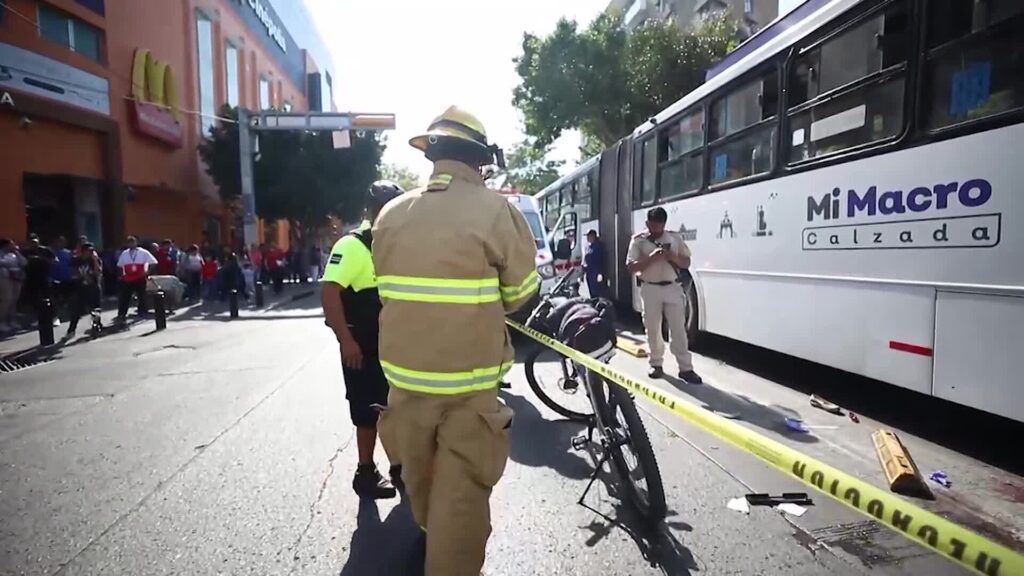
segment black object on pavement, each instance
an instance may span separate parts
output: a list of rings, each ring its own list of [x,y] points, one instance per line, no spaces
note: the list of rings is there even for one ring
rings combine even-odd
[[[230,317],[233,319],[238,318],[239,314],[238,305],[238,293],[237,289],[231,289],[229,293],[229,297]]]
[[[40,345],[45,346],[53,345],[55,341],[54,336],[53,324],[54,312],[52,299],[47,298],[40,299],[37,315],[37,320]]]
[[[803,505],[813,505],[812,499],[805,493],[784,493],[780,496],[774,496],[764,493],[745,494],[746,501],[751,505],[757,505],[776,506],[783,503],[789,503]]]
[[[263,283],[260,279],[260,281],[255,282],[255,304],[257,308],[262,308],[264,305],[264,292]]]
[[[162,290],[156,292],[153,296],[153,303],[156,327],[157,330],[162,330],[166,329],[166,316],[165,295]]]

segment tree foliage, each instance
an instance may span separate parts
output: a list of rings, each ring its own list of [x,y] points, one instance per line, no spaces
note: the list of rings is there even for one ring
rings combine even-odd
[[[523,193],[533,195],[540,191],[559,178],[559,169],[565,161],[546,159],[550,148],[536,146],[530,140],[525,140],[512,147],[507,154],[507,168],[498,172],[493,178],[504,177],[503,186],[516,189]]]
[[[735,46],[736,26],[728,14],[719,13],[701,22],[691,30],[682,31],[671,21],[652,20],[628,33],[623,29],[619,15],[603,14],[582,31],[574,20],[561,19],[550,35],[543,37],[525,33],[520,56],[515,59],[516,69],[523,82],[514,90],[513,103],[524,116],[526,133],[541,146],[549,145],[567,129],[580,129],[592,143],[609,146],[649,118],[703,83],[706,69]]]
[[[422,186],[422,180],[420,176],[407,167],[393,164],[385,164],[381,169],[380,177],[385,180],[389,180],[398,184],[405,190],[408,191]]]
[[[365,193],[371,183],[377,179],[383,147],[375,134],[351,135],[351,148],[333,149],[331,132],[298,132],[268,131],[259,134],[259,152],[254,159],[254,189],[257,216],[268,220],[287,219],[303,235],[312,233],[326,223],[331,215],[349,222],[359,217],[365,205]],[[199,153],[223,200],[232,204],[241,195],[238,128],[237,123],[220,122],[199,145]],[[225,108],[220,115],[237,120],[237,110]]]

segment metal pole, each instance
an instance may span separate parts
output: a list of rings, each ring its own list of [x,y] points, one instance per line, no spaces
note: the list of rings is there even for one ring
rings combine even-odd
[[[244,108],[239,107],[238,112],[239,150],[240,156],[242,217],[244,230],[243,236],[246,249],[257,242],[253,170],[253,149],[252,142],[253,134],[249,112]]]
[[[54,337],[53,322],[54,313],[52,300],[48,298],[43,298],[40,302],[37,315],[38,330],[40,342],[40,345],[44,346],[53,345],[55,341]]]
[[[166,317],[165,294],[162,290],[154,293],[153,297],[154,313],[156,326],[156,330],[162,330],[166,329]]]
[[[264,305],[264,292],[263,283],[261,279],[255,283],[255,306],[258,308],[262,308]]]
[[[237,289],[231,289],[229,295],[230,319],[238,318],[239,314],[238,303],[238,293]]]

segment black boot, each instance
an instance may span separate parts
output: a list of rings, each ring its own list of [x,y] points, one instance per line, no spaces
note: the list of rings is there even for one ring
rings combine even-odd
[[[398,492],[405,492],[405,487],[404,482],[401,477],[402,469],[402,464],[394,464],[390,467],[389,474],[391,483]]]
[[[392,498],[396,496],[397,492],[394,486],[386,479],[382,476],[373,464],[358,466],[353,481],[353,489],[360,497],[376,499],[381,499]]]

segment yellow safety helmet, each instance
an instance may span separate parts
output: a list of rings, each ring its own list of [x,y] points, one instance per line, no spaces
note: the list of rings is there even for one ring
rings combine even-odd
[[[488,143],[485,129],[482,124],[476,117],[453,105],[432,121],[426,133],[412,138],[409,142],[411,146],[425,152],[430,144],[436,144],[445,140],[455,140],[479,146],[482,152],[494,156],[497,163],[503,167],[504,159],[501,149]]]

